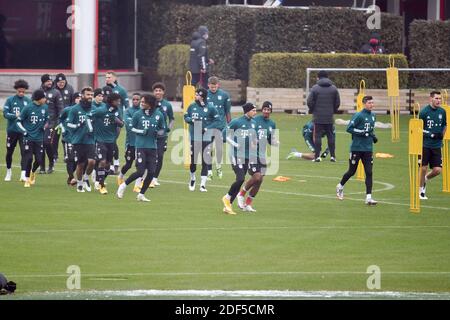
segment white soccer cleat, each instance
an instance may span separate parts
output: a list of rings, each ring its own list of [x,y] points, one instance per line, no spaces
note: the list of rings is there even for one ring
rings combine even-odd
[[[369,206],[373,205],[377,205],[375,204],[379,203],[375,200],[371,198],[367,198],[369,199],[366,199],[365,204],[369,205]]]
[[[336,187],[336,193],[337,197],[339,200],[343,200],[344,198],[344,189],[343,187],[339,187],[339,183]]]
[[[153,178],[152,181],[152,183],[153,181],[155,186],[160,186],[160,183],[159,183],[157,178]]]
[[[201,185],[200,188],[200,192],[207,192],[207,191],[206,187]]]
[[[83,187],[87,192],[91,192],[92,190],[90,185],[89,180],[85,180],[83,183]]]
[[[122,183],[119,187],[116,193],[117,197],[120,199],[122,199],[127,186],[125,183]]]
[[[101,186],[99,182],[97,181],[95,181],[94,185],[94,189],[98,191],[101,189]]]
[[[254,208],[253,209],[251,205],[246,205],[243,209],[243,211],[248,212],[256,212],[256,211]]]
[[[85,191],[82,185],[78,185],[80,186],[77,186],[77,192],[82,193],[86,192]]]
[[[7,182],[11,181],[12,177],[12,175],[11,170],[7,170],[7,173],[5,177],[4,181],[8,181]]]
[[[243,210],[245,209],[245,197],[238,194],[236,198],[237,198],[238,203],[238,207]]]
[[[196,182],[195,180],[191,180],[189,184],[189,190],[191,191],[195,191],[195,186]]]
[[[423,192],[419,193],[419,199],[424,200],[428,200],[428,198],[425,193],[426,192]]]
[[[150,202],[151,200],[145,197],[143,194],[139,193],[137,196],[137,201],[144,202]]]

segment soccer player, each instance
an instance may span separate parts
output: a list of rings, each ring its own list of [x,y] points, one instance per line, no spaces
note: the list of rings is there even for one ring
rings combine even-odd
[[[294,147],[290,152],[287,157],[288,160],[296,158],[299,158],[307,160],[315,160],[315,155],[314,132],[314,124],[312,120],[304,125],[302,133],[305,142],[312,153],[304,153],[298,152]],[[329,153],[329,147],[327,147],[325,151],[321,154],[321,158],[326,158]],[[335,128],[333,125],[333,134],[335,137]],[[322,137],[326,136],[323,132]]]
[[[74,155],[77,165],[76,169],[77,187],[77,192],[91,191],[91,187],[89,181],[89,176],[93,171],[95,164],[95,150],[94,129],[90,117],[92,109],[92,102],[94,93],[92,88],[86,87],[81,90],[82,97],[80,103],[72,107],[67,120],[67,126],[72,129],[72,143],[74,147]]]
[[[24,136],[24,146],[26,170],[26,179],[24,187],[28,188],[35,184],[35,173],[37,169],[41,164],[43,157],[43,152],[44,130],[49,127],[49,120],[48,107],[46,104],[47,99],[44,91],[40,89],[34,91],[32,97],[33,103],[23,108],[17,123]],[[32,166],[33,159],[34,155],[34,162]]]
[[[229,94],[225,91],[219,88],[220,84],[218,77],[213,76],[208,79],[208,96],[207,101],[212,103],[217,110],[218,111],[220,123],[216,129],[221,132],[225,129],[227,124],[231,121],[231,100]],[[216,165],[216,173],[220,180],[223,176],[222,168],[223,156],[223,139],[213,136],[212,139],[215,145]],[[209,166],[208,177],[212,177],[212,162]]]
[[[124,119],[126,130],[126,137],[125,148],[126,146],[125,157],[126,163],[121,169],[117,179],[118,187],[124,182],[124,176],[128,171],[131,167],[135,158],[135,142],[136,134],[132,130],[133,126],[132,123],[132,119],[135,113],[141,109],[140,105],[141,103],[141,95],[138,93],[134,93],[132,96],[132,105],[125,111],[124,115]],[[136,179],[135,184],[133,191],[139,193],[141,188],[140,187],[142,177]]]
[[[121,106],[119,109],[119,114],[121,119],[123,119],[123,115],[125,111],[129,106],[129,100],[128,95],[126,89],[119,85],[117,75],[114,71],[110,70],[105,73],[106,86],[112,88],[112,92],[119,94],[121,97]],[[117,139],[120,134],[120,128],[117,133],[114,152],[114,174],[118,174],[120,166],[119,155],[119,151],[117,143]],[[106,95],[106,91],[104,90]]]
[[[359,160],[361,160],[365,170],[366,198],[365,203],[368,205],[376,205],[377,201],[372,198],[372,185],[373,147],[373,143],[377,143],[378,140],[374,134],[374,130],[376,118],[375,114],[371,112],[373,108],[374,104],[372,96],[365,96],[362,101],[364,105],[364,109],[353,116],[347,128],[347,132],[352,135],[352,142],[350,148],[349,168],[342,178],[336,189],[336,193],[339,200],[344,200],[344,185],[355,173],[358,166]]]
[[[143,177],[146,170],[147,173],[140,192],[137,196],[137,200],[140,201],[149,202],[150,200],[144,196],[146,191],[147,191],[156,169],[157,159],[157,135],[162,133],[165,129],[164,118],[163,114],[157,109],[157,100],[154,95],[146,94],[142,96],[141,102],[142,110],[137,111],[133,116],[132,121],[133,128],[132,129],[136,134],[135,144],[136,148],[136,163],[137,171],[132,174],[129,178],[120,185],[117,191],[117,198],[122,199],[127,186],[138,178]]]
[[[106,195],[108,192],[105,186],[105,182],[110,165],[113,160],[114,144],[117,132],[117,127],[122,127],[124,123],[120,117],[118,109],[121,104],[121,99],[120,95],[116,93],[112,93],[107,98],[107,103],[98,108],[95,108],[91,113],[91,117],[93,121],[93,126],[95,129],[96,153],[98,162],[98,169],[96,172],[96,178],[100,186],[99,191],[101,195]]]
[[[202,165],[200,191],[203,192],[207,192],[206,186],[208,166],[211,162],[211,153],[210,149],[211,139],[213,132],[212,128],[216,128],[219,120],[219,116],[216,108],[211,103],[207,103],[207,90],[203,88],[198,88],[195,93],[195,101],[188,107],[186,112],[184,115],[184,121],[189,124],[190,141],[191,157],[189,191],[195,191],[196,178],[195,175],[197,165],[198,157],[200,154]]]
[[[257,141],[256,123],[254,119],[256,112],[256,107],[251,103],[247,102],[243,107],[244,116],[234,119],[228,124],[226,131],[226,140],[232,147],[232,168],[236,176],[235,182],[231,186],[227,194],[222,199],[224,206],[223,211],[228,214],[233,215],[237,214],[232,210],[232,204],[245,180],[246,170],[251,176],[260,171],[257,161]]]
[[[172,105],[164,98],[165,89],[166,89],[164,84],[160,82],[156,82],[152,87],[153,93],[157,99],[158,107],[159,111],[164,115],[164,121],[166,128],[164,131],[163,135],[157,137],[158,153],[158,160],[157,167],[155,172],[154,177],[150,185],[151,189],[152,188],[159,185],[158,178],[160,174],[163,164],[164,154],[167,150],[167,146],[168,132],[173,129],[174,123],[174,117]]]
[[[6,145],[7,149],[6,156],[6,163],[7,171],[4,181],[11,181],[12,177],[12,159],[17,143],[19,143],[21,158],[21,174],[20,181],[25,182],[25,162],[23,144],[23,134],[21,129],[16,125],[21,112],[25,107],[32,104],[32,100],[25,96],[26,91],[29,87],[28,83],[24,80],[20,79],[15,82],[14,87],[16,91],[16,95],[9,97],[6,101],[3,110],[3,117],[8,120],[6,132],[7,131]]]
[[[72,141],[72,130],[67,125],[67,120],[69,115],[72,108],[80,102],[81,98],[81,93],[75,92],[73,95],[74,101],[74,105],[65,107],[59,118],[61,131],[62,141],[64,152],[64,160],[66,164],[66,170],[68,175],[67,184],[71,186],[75,185],[76,181],[74,178],[74,173],[76,169],[76,164],[74,158],[74,153]]]
[[[423,130],[423,146],[421,175],[419,199],[427,200],[426,191],[426,182],[439,175],[442,170],[442,156],[441,151],[443,138],[445,134],[447,125],[446,120],[446,111],[440,107],[441,103],[441,93],[438,91],[432,91],[430,94],[430,104],[423,108],[418,117],[423,120],[424,125]],[[428,166],[429,166],[431,170],[428,174]]]
[[[257,212],[252,206],[252,203],[258,192],[263,181],[263,178],[266,172],[267,164],[266,156],[267,144],[276,145],[280,144],[275,137],[276,124],[270,117],[272,110],[272,103],[269,101],[265,101],[262,106],[262,115],[256,116],[255,118],[258,141],[257,157],[258,161],[257,166],[251,168],[253,174],[238,194],[237,199],[239,208],[248,212]],[[246,192],[249,192],[249,196],[245,199]]]

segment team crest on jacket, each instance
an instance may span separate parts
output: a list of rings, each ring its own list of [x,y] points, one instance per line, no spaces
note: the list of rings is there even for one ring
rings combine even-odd
[[[253,123],[251,126],[254,130],[255,126]]]
[[[53,96],[50,92],[48,95],[48,98],[52,98]]]
[[[155,119],[158,120],[160,119],[160,116],[158,115],[156,115]]]
[[[442,118],[442,114],[438,114],[440,115],[438,116],[441,121]]]
[[[206,113],[208,110],[209,109],[205,108],[202,110]]]
[[[24,106],[27,106],[28,103],[25,101],[23,102]]]
[[[45,110],[43,109],[42,108],[41,112],[44,116],[45,113]]]
[[[222,100],[222,96],[219,95],[218,98],[218,100]]]
[[[68,90],[65,90],[64,93],[67,94],[69,93]]]

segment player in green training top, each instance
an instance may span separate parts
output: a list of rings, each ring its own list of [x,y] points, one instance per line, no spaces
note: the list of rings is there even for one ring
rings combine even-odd
[[[152,188],[159,185],[158,179],[163,165],[164,155],[167,149],[168,132],[173,129],[174,123],[174,115],[172,106],[168,100],[164,99],[164,95],[166,88],[164,84],[159,82],[153,84],[152,88],[153,94],[157,98],[158,109],[164,116],[165,131],[162,135],[157,137],[158,151],[158,160],[157,167],[155,172],[154,177],[150,185],[151,189]]]
[[[190,142],[191,157],[190,164],[190,175],[189,190],[194,192],[195,188],[196,180],[195,174],[198,161],[198,156],[200,156],[202,165],[200,191],[203,192],[207,192],[206,186],[208,166],[211,162],[211,153],[210,148],[213,131],[212,129],[216,128],[219,117],[217,110],[211,103],[207,103],[207,90],[203,88],[196,89],[195,100],[188,108],[184,116],[184,121],[189,124]]]
[[[441,103],[441,95],[439,91],[432,91],[430,94],[430,104],[420,111],[419,118],[423,120],[423,146],[421,176],[419,198],[425,200],[429,198],[426,195],[426,185],[427,181],[439,175],[442,169],[442,156],[441,151],[443,138],[445,134],[447,125],[446,120],[446,111],[440,107]],[[429,165],[431,172],[427,173]]]
[[[373,155],[373,143],[377,143],[378,140],[374,134],[374,130],[376,118],[375,114],[371,112],[374,105],[373,96],[365,96],[362,101],[364,105],[364,109],[353,116],[347,128],[347,132],[352,135],[352,142],[350,148],[349,168],[342,178],[336,189],[337,196],[339,200],[343,200],[344,196],[344,185],[356,172],[358,166],[359,160],[361,160],[365,170],[366,198],[365,203],[368,205],[375,205],[378,203],[372,197],[372,186],[373,182],[372,177]]]
[[[236,177],[227,194],[222,199],[224,206],[223,211],[228,214],[235,215],[235,213],[232,208],[232,204],[245,180],[246,171],[252,176],[260,173],[260,166],[258,165],[257,150],[258,139],[256,129],[256,123],[254,119],[256,112],[256,107],[251,103],[248,102],[242,106],[244,114],[242,117],[234,119],[229,123],[225,132],[226,140],[232,147],[232,168],[235,173]]]
[[[27,106],[32,104],[32,100],[25,96],[26,91],[29,87],[28,83],[24,80],[20,79],[15,82],[14,87],[16,91],[16,95],[12,96],[7,99],[3,108],[3,117],[8,120],[7,126],[6,145],[7,149],[6,156],[6,162],[7,172],[4,181],[11,181],[12,175],[12,159],[17,143],[19,143],[21,158],[21,176],[20,181],[25,182],[25,170],[23,142],[23,133],[17,125],[17,121],[22,110]]]
[[[147,172],[140,192],[137,196],[137,200],[146,202],[151,201],[144,196],[153,178],[157,163],[157,135],[163,133],[165,129],[164,118],[163,114],[157,109],[157,100],[155,96],[150,94],[146,94],[142,96],[141,102],[142,110],[136,112],[133,116],[132,123],[133,127],[132,129],[136,134],[135,144],[136,152],[136,165],[137,171],[134,173],[125,181],[120,185],[117,191],[117,198],[122,199],[127,186],[138,178],[143,177],[146,170]]]
[[[42,163],[44,154],[43,155],[44,149],[43,143],[44,139],[44,132],[49,126],[49,120],[48,107],[46,103],[46,99],[45,92],[40,89],[33,92],[32,98],[33,103],[23,108],[17,122],[17,124],[24,136],[24,147],[26,170],[26,180],[24,187],[28,188],[35,183],[35,173],[37,169]],[[34,155],[34,162],[32,166],[33,157]]]
[[[107,96],[107,103],[98,108],[96,108],[91,112],[91,116],[95,130],[96,150],[96,155],[98,163],[98,169],[96,175],[96,179],[100,185],[99,192],[103,195],[107,194],[108,192],[105,186],[105,181],[111,164],[113,160],[113,155],[118,127],[122,127],[124,123],[120,117],[118,109],[121,104],[121,96],[115,92]]]
[[[272,110],[272,103],[269,101],[265,101],[262,106],[262,115],[258,115],[253,119],[256,123],[256,131],[258,138],[258,147],[257,151],[258,161],[256,169],[252,167],[253,174],[249,180],[246,183],[237,196],[238,204],[239,208],[247,212],[257,212],[252,206],[252,203],[258,192],[263,181],[263,178],[266,172],[267,164],[266,154],[267,148],[267,144],[274,145],[279,145],[279,141],[277,141],[275,136],[276,124],[270,117]],[[246,192],[249,192],[249,196],[245,199]]]
[[[141,95],[138,93],[133,93],[132,98],[132,103],[130,107],[125,111],[124,116],[124,121],[126,130],[125,151],[125,157],[126,163],[121,169],[117,178],[117,183],[119,187],[124,181],[124,177],[125,175],[131,167],[135,159],[135,144],[136,134],[132,130],[133,126],[132,123],[132,119],[135,113],[141,110]],[[135,182],[135,186],[133,191],[139,193],[141,184],[141,178],[137,178]]]
[[[213,76],[208,79],[208,95],[207,102],[212,103],[218,112],[220,121],[216,129],[221,133],[225,129],[227,125],[231,120],[231,100],[229,94],[225,91],[219,88],[220,84],[218,77]],[[222,169],[223,157],[223,140],[219,134],[216,138],[215,134],[212,138],[215,146],[216,170],[217,175],[221,180],[223,175]],[[212,164],[210,164],[208,171],[208,177],[212,177]],[[211,148],[212,151],[212,145]]]

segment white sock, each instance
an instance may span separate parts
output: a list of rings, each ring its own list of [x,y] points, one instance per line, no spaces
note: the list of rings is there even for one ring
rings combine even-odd
[[[113,164],[114,162],[114,166],[119,166],[120,164],[119,159],[114,159]]]
[[[231,199],[231,197],[228,193],[224,196],[229,200]]]
[[[86,180],[84,181],[89,180],[89,176],[86,174],[83,175],[83,180]]]
[[[372,199],[371,194],[367,194],[366,197],[366,199],[371,199],[371,197]]]
[[[8,169],[7,170],[7,174],[10,175],[12,174],[12,169],[10,168]]]
[[[207,176],[201,176],[201,186],[205,187],[206,186]]]
[[[23,170],[21,172],[21,179],[22,177],[25,178],[26,176],[26,172],[27,171]]]
[[[295,152],[294,155],[295,157],[302,158],[302,153],[298,152]]]
[[[191,181],[195,181],[196,180],[195,173],[196,172],[190,172],[190,177]]]
[[[120,171],[119,176],[119,178],[122,179],[124,178],[124,176]]]
[[[212,170],[208,170],[207,174],[208,176],[212,175]]]
[[[345,186],[341,185],[341,183],[340,182],[337,187],[341,189]]]
[[[154,177],[152,180],[153,183],[157,183],[158,181],[158,179]]]
[[[83,186],[83,181],[81,180],[77,180],[77,184],[78,188],[79,186]]]

